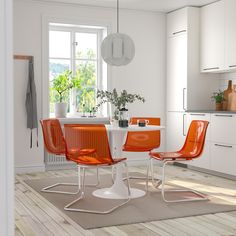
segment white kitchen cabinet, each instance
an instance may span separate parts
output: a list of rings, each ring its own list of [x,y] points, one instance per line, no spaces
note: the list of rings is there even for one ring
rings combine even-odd
[[[183,8],[170,14],[169,15],[167,19],[167,36],[169,37],[180,34],[187,31],[187,12],[187,8]]]
[[[198,158],[191,160],[193,161],[188,162],[188,165],[206,169],[210,169],[211,164],[210,149],[210,131],[211,127],[210,126],[211,124],[209,123],[206,136],[204,147],[202,154]],[[210,114],[204,113],[188,113],[187,116],[187,130],[193,120],[204,120],[210,122]]]
[[[225,58],[226,68],[230,70],[235,70],[236,68],[236,13],[235,15],[236,7],[236,1],[234,0],[226,0],[225,3]]]
[[[225,47],[224,48],[225,42],[224,38],[225,36],[224,30],[225,26],[224,19],[225,14],[224,9],[224,1],[218,1],[218,2],[205,6],[201,8],[201,72],[213,72],[220,71],[225,69],[224,65]]]
[[[169,151],[176,151],[180,150],[184,143],[186,137],[187,129],[187,114],[183,112],[169,112],[168,111],[166,125],[167,123],[166,130],[166,150]]]
[[[187,73],[187,33],[181,33],[173,37],[167,39],[167,68],[168,68],[167,73],[167,111],[183,111],[186,109],[186,105]]]
[[[213,92],[214,91],[218,90],[219,85],[219,81],[215,79],[216,75],[212,81],[213,76],[200,73],[199,66],[200,68],[200,42],[199,35],[200,31],[199,22],[199,8],[192,7],[188,7],[167,14],[167,67],[167,111],[178,111],[205,109],[211,109],[212,105],[210,98]],[[183,29],[181,28],[188,30],[179,30],[178,33],[174,33],[176,29]],[[185,23],[183,23],[183,19],[185,19]]]
[[[212,170],[226,174],[232,175],[236,176],[236,145],[233,145],[216,142],[212,142],[211,145],[211,168]]]
[[[211,138],[212,142],[228,144],[236,144],[236,115],[234,114],[229,114],[231,113],[225,114],[217,113],[211,115]]]

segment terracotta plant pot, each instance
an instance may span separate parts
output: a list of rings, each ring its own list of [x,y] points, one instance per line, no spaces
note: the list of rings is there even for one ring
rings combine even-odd
[[[215,103],[215,110],[217,111],[221,111],[222,109],[222,103]]]

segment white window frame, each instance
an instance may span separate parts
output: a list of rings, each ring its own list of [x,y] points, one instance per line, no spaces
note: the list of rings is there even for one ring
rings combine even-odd
[[[75,73],[76,69],[76,61],[82,60],[83,61],[92,61],[96,62],[96,78],[97,76],[96,80],[95,91],[104,87],[103,76],[105,72],[105,70],[103,73],[102,61],[100,53],[100,50],[98,50],[99,45],[101,45],[104,30],[99,28],[86,27],[76,26],[72,26],[68,25],[68,26],[57,25],[53,24],[55,25],[49,25],[49,31],[54,31],[69,32],[71,37],[70,38],[71,40],[70,45],[71,43],[70,50],[70,58],[59,58],[49,57],[48,62],[50,59],[57,60],[70,60],[70,64],[72,72]],[[80,58],[76,58],[76,50],[75,46],[76,38],[75,40],[76,33],[89,33],[96,34],[97,36],[97,47],[96,58],[94,59]],[[68,115],[76,115],[81,116],[82,114],[78,112],[76,112],[75,99],[74,100],[75,94],[73,90],[71,92],[69,107],[70,105],[70,114]],[[101,114],[103,113],[99,114],[97,115],[103,115]]]
[[[49,98],[49,29],[51,23],[58,24],[67,24],[79,26],[85,26],[90,27],[99,28],[103,29],[103,33],[101,39],[102,41],[106,36],[106,35],[112,32],[113,24],[105,19],[89,18],[72,18],[68,17],[66,18],[62,18],[59,16],[53,16],[43,15],[42,18],[42,112],[41,117],[42,119],[50,117],[49,110],[49,103],[50,99]],[[102,70],[98,72],[98,76],[100,77],[102,82],[99,84],[98,89],[109,90],[112,88],[112,82],[111,78],[112,72],[110,67],[108,67],[101,59],[101,66]],[[104,104],[101,114],[97,114],[98,116],[100,115],[104,117],[108,116],[110,111],[110,107]],[[74,117],[80,117],[79,113],[74,115]],[[100,54],[100,50],[98,50],[98,57],[101,58]],[[107,73],[102,73],[103,70]]]

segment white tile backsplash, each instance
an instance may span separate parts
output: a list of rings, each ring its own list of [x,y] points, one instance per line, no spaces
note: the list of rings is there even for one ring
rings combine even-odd
[[[227,89],[228,84],[228,80],[232,80],[232,83],[235,84],[236,84],[236,72],[232,73],[227,73],[221,74],[220,79],[220,87],[219,89],[223,91],[226,89]]]

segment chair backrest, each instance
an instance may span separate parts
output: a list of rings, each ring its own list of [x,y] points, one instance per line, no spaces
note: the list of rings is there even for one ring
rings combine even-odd
[[[123,150],[126,151],[150,151],[160,146],[160,131],[145,131],[141,132],[128,132],[125,144]],[[132,125],[133,124],[137,124],[138,119],[139,120],[147,120],[149,121],[148,125],[157,125],[159,126],[161,121],[160,118],[156,117],[132,117],[130,121]]]
[[[191,158],[196,158],[200,156],[203,150],[204,146],[207,128],[209,123],[208,121],[198,120],[193,120],[191,123],[189,128],[188,131],[185,142],[183,146],[179,152],[185,156]]]
[[[106,130],[105,125],[101,124],[65,124],[64,127],[66,144],[67,146],[67,154],[66,154],[68,159],[73,159],[77,157],[78,155],[79,150],[84,149],[94,149],[97,151],[93,154],[89,154],[89,156],[94,156],[95,159],[99,160],[100,163],[106,163],[111,162],[112,164],[113,160],[111,154]]]
[[[42,126],[44,142],[45,147],[49,153],[55,154],[58,155],[65,155],[66,149],[65,141],[59,120],[55,119],[47,119],[43,120],[40,120],[41,126]]]

